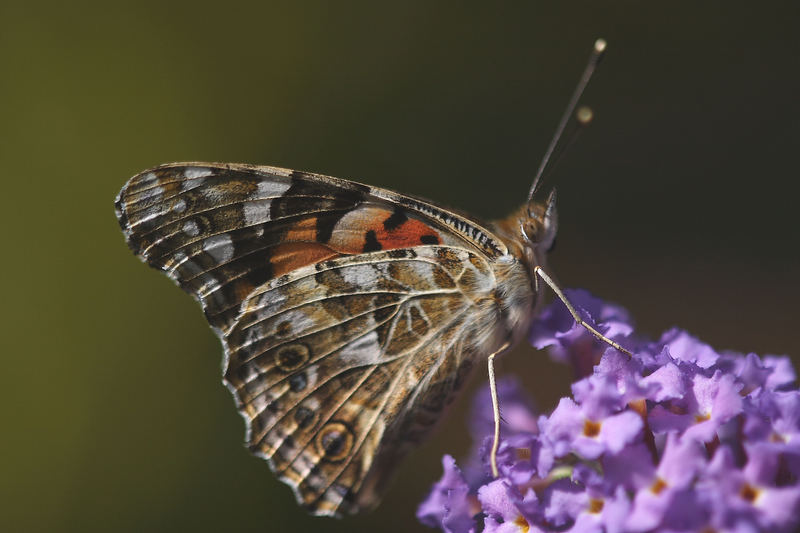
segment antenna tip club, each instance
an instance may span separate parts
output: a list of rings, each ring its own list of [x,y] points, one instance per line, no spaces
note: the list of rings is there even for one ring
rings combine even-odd
[[[599,54],[604,52],[607,47],[607,41],[604,39],[600,38],[596,40],[594,44],[594,48],[595,52]]]
[[[576,119],[581,126],[585,126],[592,121],[594,114],[591,108],[584,106],[578,108],[575,114]]]

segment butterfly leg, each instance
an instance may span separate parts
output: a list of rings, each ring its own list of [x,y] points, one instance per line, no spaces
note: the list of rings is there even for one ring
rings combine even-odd
[[[497,452],[499,447],[500,433],[500,423],[501,419],[494,367],[494,358],[508,348],[509,344],[507,341],[500,349],[488,356],[488,369],[490,393],[492,402],[494,422],[494,435],[493,442],[490,454],[490,459],[492,474],[496,478],[500,475],[497,466]]]
[[[534,268],[534,274],[542,279],[553,291],[556,295],[565,305],[577,324],[585,328],[598,339],[619,351],[626,354],[632,358],[632,353],[614,341],[606,337],[583,320],[568,300],[562,291],[555,282],[539,265]]]

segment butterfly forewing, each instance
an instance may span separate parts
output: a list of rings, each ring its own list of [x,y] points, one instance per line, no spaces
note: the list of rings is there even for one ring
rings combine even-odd
[[[424,244],[449,244],[502,252],[484,229],[462,218],[437,209],[429,204],[384,190],[330,177],[271,167],[257,167],[245,165],[196,163],[166,165],[138,174],[127,183],[116,200],[118,218],[131,248],[152,266],[163,270],[200,301],[211,325],[224,331],[235,320],[242,300],[253,290],[271,279],[305,265],[336,257],[389,248],[404,248]],[[454,233],[455,228],[466,228],[468,233]]]

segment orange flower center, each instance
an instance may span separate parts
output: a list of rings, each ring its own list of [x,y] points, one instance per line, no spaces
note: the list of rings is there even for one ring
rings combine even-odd
[[[513,523],[518,526],[523,533],[527,533],[529,531],[530,527],[529,523],[527,521],[523,516],[519,515],[514,521]]]
[[[667,487],[667,483],[663,479],[659,477],[655,481],[651,486],[650,491],[657,495],[663,491]]]
[[[598,436],[600,432],[602,425],[600,422],[595,422],[587,419],[584,424],[583,433],[585,436],[593,438]]]
[[[711,416],[710,414],[706,413],[702,413],[700,414],[696,414],[694,418],[696,424],[697,423],[701,423],[710,420]]]
[[[589,508],[587,512],[597,514],[601,512],[604,506],[604,501],[600,499],[596,499],[592,498],[589,502]]]
[[[760,494],[761,490],[747,483],[744,483],[740,490],[739,494],[742,498],[750,503],[754,503]]]

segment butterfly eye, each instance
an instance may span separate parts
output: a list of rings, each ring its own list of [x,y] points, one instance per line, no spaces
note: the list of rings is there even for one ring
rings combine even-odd
[[[534,244],[538,242],[538,236],[539,232],[538,229],[539,225],[537,223],[535,219],[531,218],[520,222],[520,230],[524,239],[529,243]]]
[[[541,240],[542,247],[548,252],[554,250],[557,228],[557,223],[558,219],[556,207],[556,191],[554,188],[548,197],[547,204],[543,220],[543,234]]]
[[[528,204],[527,211],[527,219],[521,222],[521,230],[525,239],[532,244],[538,245],[536,246],[549,252],[553,249],[554,245],[557,227],[556,194],[554,188],[549,195],[544,206],[532,202]]]

